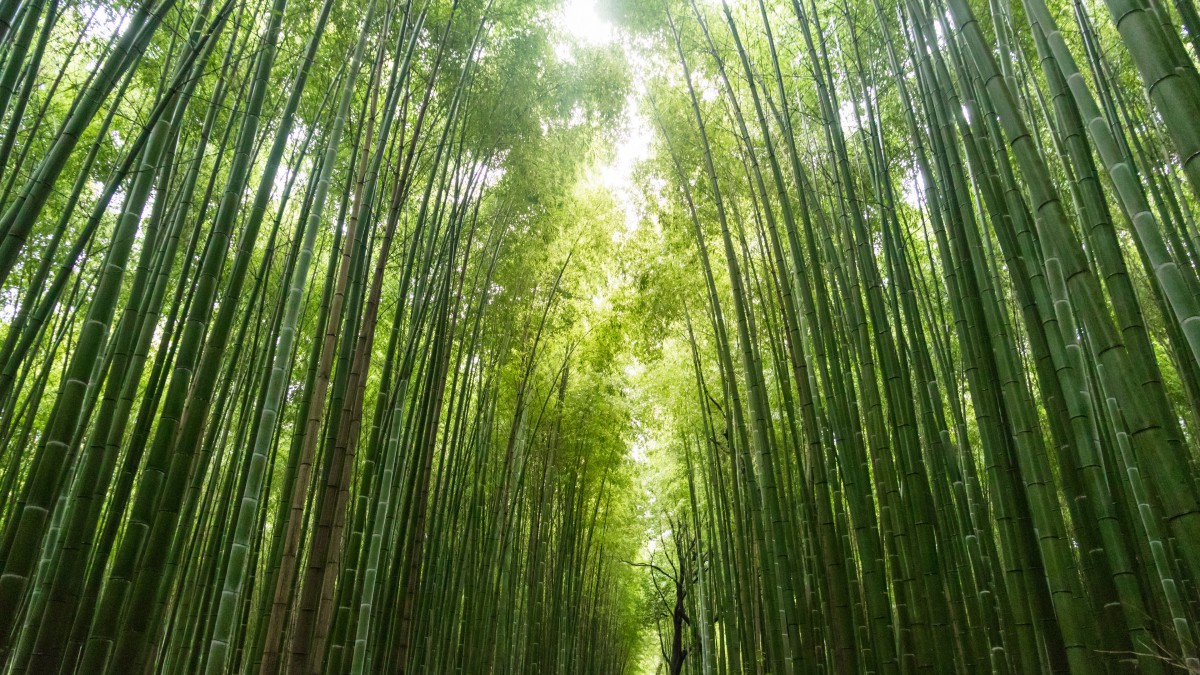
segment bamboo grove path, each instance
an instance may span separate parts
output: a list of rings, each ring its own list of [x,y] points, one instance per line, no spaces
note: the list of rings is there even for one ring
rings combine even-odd
[[[1200,673],[1200,15],[1193,0],[28,0],[0,0],[0,674],[5,675],[365,674],[578,675]]]

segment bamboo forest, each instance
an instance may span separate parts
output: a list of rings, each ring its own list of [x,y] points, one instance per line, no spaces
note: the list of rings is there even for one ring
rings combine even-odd
[[[0,675],[865,675],[1200,674],[1200,11],[1195,0],[0,0]]]

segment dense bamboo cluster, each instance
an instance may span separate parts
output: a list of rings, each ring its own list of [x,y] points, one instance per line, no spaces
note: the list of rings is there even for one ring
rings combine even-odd
[[[635,654],[627,572],[606,486],[621,481],[627,413],[613,394],[612,373],[562,299],[577,283],[570,244],[585,238],[556,213],[569,196],[586,147],[608,132],[620,108],[624,70],[611,51],[578,48],[568,61],[555,57],[545,3],[420,0],[151,0],[141,1],[5,0],[0,6],[1,153],[0,282],[4,328],[0,359],[0,662],[6,674],[131,673],[622,672]]]
[[[647,85],[646,114],[658,131],[657,187],[646,200],[661,224],[662,245],[686,252],[694,300],[681,314],[692,356],[694,398],[674,416],[683,482],[675,500],[699,542],[694,553],[660,553],[689,565],[686,638],[694,654],[688,673],[1200,672],[1200,503],[1196,468],[1200,453],[1200,232],[1196,224],[1200,84],[1195,65],[1196,10],[1192,1],[1110,0],[1106,4],[1068,0],[728,1],[624,3],[626,20],[646,36],[645,57],[660,64]]]

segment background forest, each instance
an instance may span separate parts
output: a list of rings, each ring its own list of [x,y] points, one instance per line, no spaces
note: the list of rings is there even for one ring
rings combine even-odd
[[[0,0],[0,670],[6,675],[453,673],[477,674],[1200,673],[1200,17],[1193,0],[110,0]]]

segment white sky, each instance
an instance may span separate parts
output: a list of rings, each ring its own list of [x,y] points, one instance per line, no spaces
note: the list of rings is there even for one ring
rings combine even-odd
[[[632,177],[636,165],[649,157],[653,136],[652,127],[639,109],[638,99],[643,90],[644,79],[639,67],[639,60],[627,45],[623,48],[632,71],[633,89],[626,101],[625,120],[607,163],[595,167],[595,180],[610,192],[625,213],[626,232],[636,230],[642,215],[636,199],[639,191]],[[620,38],[616,27],[599,13],[596,0],[564,0],[556,17],[558,28],[562,33],[581,45],[600,46],[611,44]],[[569,46],[565,45],[559,52],[560,58],[570,58]],[[614,232],[615,238],[625,234]]]
[[[612,24],[601,17],[597,11],[596,0],[565,0],[561,8],[559,18],[560,26],[562,30],[584,44],[595,45],[607,44],[615,38],[615,30]]]

